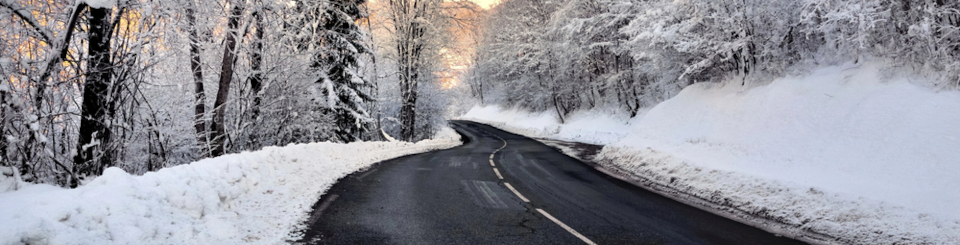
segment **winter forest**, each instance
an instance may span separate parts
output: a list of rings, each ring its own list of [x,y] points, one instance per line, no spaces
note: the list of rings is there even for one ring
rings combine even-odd
[[[941,83],[928,85],[944,89],[956,89],[960,80],[960,2],[945,0],[718,0],[655,0],[649,1],[589,0],[553,1],[516,0],[505,1],[489,13],[481,29],[482,37],[478,42],[474,66],[465,76],[476,96],[484,103],[516,105],[540,111],[555,111],[561,121],[570,112],[592,108],[613,109],[635,116],[640,108],[649,107],[671,97],[688,85],[701,82],[717,82],[734,78],[747,87],[765,79],[803,71],[812,67],[857,60],[866,57],[888,60],[891,66],[901,67],[934,77]]]
[[[741,86],[755,86],[766,78],[803,72],[817,66],[871,58],[930,77],[935,89],[956,90],[960,84],[960,2],[948,0],[520,0],[506,0],[490,6],[467,1],[415,0],[332,0],[296,1],[234,0],[0,0],[0,169],[20,181],[75,187],[115,166],[135,175],[220,155],[294,143],[380,141],[395,137],[406,142],[430,138],[446,120],[477,104],[496,104],[554,113],[561,120],[574,111],[596,109],[636,116],[639,110],[665,101],[690,84],[738,81]]]
[[[444,72],[442,50],[453,50],[450,30],[470,30],[478,15],[477,4],[401,0],[385,2],[341,1],[118,1],[3,0],[0,4],[0,65],[2,112],[0,163],[22,181],[73,187],[113,166],[138,174],[205,158],[270,146],[324,141],[341,142],[383,140],[381,131],[410,142],[430,137],[436,125],[443,123],[455,90],[441,84]]]

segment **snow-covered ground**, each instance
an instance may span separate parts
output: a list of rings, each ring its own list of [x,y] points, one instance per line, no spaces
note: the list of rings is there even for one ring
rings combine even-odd
[[[277,244],[299,239],[296,233],[303,226],[311,207],[327,189],[342,177],[380,161],[411,154],[452,147],[460,144],[459,135],[447,127],[433,139],[415,143],[393,142],[363,142],[347,144],[321,143],[293,145],[282,147],[269,147],[259,151],[228,155],[164,169],[141,176],[132,176],[117,168],[107,169],[103,175],[76,189],[67,189],[46,185],[26,185],[17,190],[0,193],[0,244]],[[10,180],[0,175],[0,181],[9,184]]]
[[[819,68],[807,75],[777,79],[768,85],[751,88],[734,85],[698,84],[684,89],[680,94],[633,119],[606,117],[602,113],[584,112],[567,119],[567,124],[560,125],[551,112],[529,113],[494,107],[476,107],[461,118],[484,122],[526,135],[607,145],[594,161],[621,170],[644,182],[680,191],[685,196],[708,201],[734,211],[792,226],[792,231],[838,238],[841,243],[870,244],[960,244],[960,93],[956,91],[937,91],[918,85],[918,77],[901,76],[884,71],[876,64],[848,65]]]
[[[561,125],[554,111],[532,113],[516,109],[502,108],[496,105],[489,106],[476,106],[459,118],[481,122],[513,132],[519,132],[528,136],[605,145],[614,143],[628,135],[632,129],[628,116],[595,111],[583,111],[575,112],[566,118],[566,122]]]

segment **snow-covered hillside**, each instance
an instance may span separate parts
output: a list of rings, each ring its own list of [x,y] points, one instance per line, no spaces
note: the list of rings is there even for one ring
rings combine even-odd
[[[637,178],[750,214],[790,225],[801,230],[838,238],[843,243],[878,244],[900,243],[941,244],[960,244],[960,163],[960,126],[960,91],[938,92],[916,84],[917,77],[897,76],[881,70],[879,65],[849,65],[820,68],[805,76],[780,78],[765,86],[745,88],[738,85],[697,84],[631,120],[601,116],[594,112],[581,112],[579,116],[568,119],[568,125],[560,125],[549,112],[530,114],[493,107],[475,108],[462,117],[487,122],[524,134],[607,145],[595,160],[626,171]],[[527,128],[527,121],[537,122]]]
[[[416,143],[392,142],[362,142],[346,144],[317,143],[265,148],[259,151],[228,155],[169,168],[139,176],[132,176],[117,168],[107,169],[103,175],[76,189],[67,189],[41,184],[24,186],[18,190],[0,194],[0,244],[276,244],[297,239],[295,232],[306,218],[311,207],[327,189],[344,176],[367,167],[376,162],[405,155],[460,145],[459,135],[447,127],[433,140],[427,140]]]

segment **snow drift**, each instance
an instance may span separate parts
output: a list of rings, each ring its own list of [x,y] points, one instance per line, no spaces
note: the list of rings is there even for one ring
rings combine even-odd
[[[103,175],[76,189],[65,189],[48,185],[29,185],[18,190],[0,194],[0,244],[275,244],[297,239],[298,234],[293,234],[307,217],[313,203],[340,178],[369,166],[374,163],[396,157],[460,145],[459,136],[450,128],[441,131],[436,140],[427,140],[416,143],[392,142],[363,142],[347,144],[317,143],[265,148],[259,151],[228,155],[164,169],[141,176],[132,176],[117,168],[107,169]]]
[[[630,128],[621,134],[605,132],[611,127],[601,126],[600,134],[609,135],[603,140],[593,140],[589,137],[571,137],[539,129],[566,126],[540,122],[537,127],[527,129],[516,111],[499,112],[498,108],[475,108],[463,116],[502,125],[517,132],[563,139],[579,139],[591,143],[607,144],[595,161],[628,172],[634,177],[767,220],[774,220],[802,231],[825,235],[843,243],[878,244],[901,243],[939,244],[960,244],[960,163],[960,126],[960,91],[936,91],[916,84],[917,77],[895,76],[881,70],[879,64],[849,65],[819,68],[806,76],[779,78],[768,85],[751,88],[736,85],[698,84],[688,87],[675,97],[658,105],[635,119],[617,121]],[[573,124],[611,125],[610,118],[583,117]],[[578,131],[588,135],[589,126]]]
[[[624,122],[630,118],[624,115],[612,114],[596,111],[580,111],[568,116],[565,124],[561,124],[553,111],[533,113],[518,109],[508,109],[495,105],[488,106],[476,106],[460,117],[461,119],[477,121],[533,137],[543,137],[569,141],[586,142],[596,144],[611,144],[624,137],[632,130],[629,124]]]

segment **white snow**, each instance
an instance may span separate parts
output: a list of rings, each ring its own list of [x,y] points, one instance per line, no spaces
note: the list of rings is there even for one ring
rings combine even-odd
[[[596,115],[567,120],[580,133],[575,138],[562,133],[566,127],[548,114],[531,114],[491,107],[471,109],[463,118],[487,122],[523,134],[607,145],[595,160],[629,172],[635,176],[688,194],[811,231],[840,238],[843,243],[874,244],[904,243],[911,244],[960,244],[960,136],[960,91],[936,91],[920,85],[922,78],[885,71],[876,64],[822,67],[806,75],[778,79],[767,85],[749,89],[738,85],[698,84],[684,89],[680,94],[632,120],[619,120]],[[596,136],[586,136],[592,127],[574,126],[592,124],[599,128]]]
[[[561,125],[554,111],[534,113],[527,112],[520,109],[506,109],[496,105],[476,106],[459,118],[481,122],[534,137],[542,137],[570,141],[585,142],[604,145],[613,143],[627,135],[631,129],[629,122],[624,123],[629,117],[597,111],[584,111],[576,112],[566,118],[567,122]]]
[[[164,169],[141,176],[132,176],[117,168],[108,168],[103,175],[76,189],[65,189],[48,185],[27,185],[15,191],[0,193],[0,244],[277,244],[298,239],[297,230],[301,229],[311,207],[327,189],[340,178],[380,161],[405,155],[460,145],[459,135],[446,128],[436,138],[415,143],[393,142],[363,142],[347,144],[317,143],[265,148],[259,151],[228,155]],[[10,184],[6,175],[0,175],[0,183]]]

